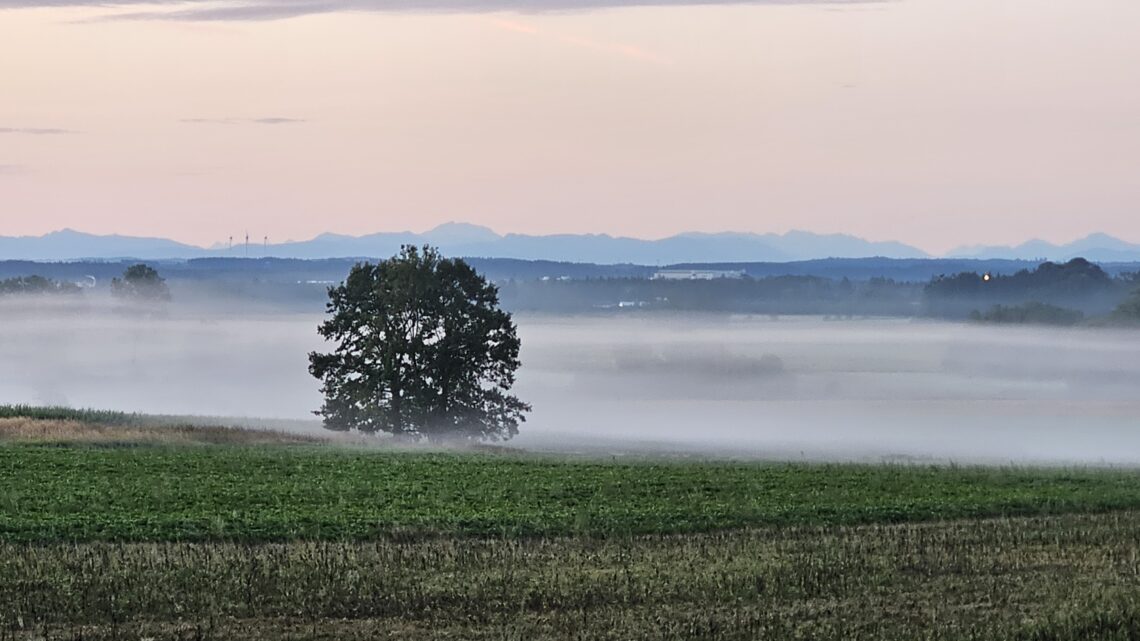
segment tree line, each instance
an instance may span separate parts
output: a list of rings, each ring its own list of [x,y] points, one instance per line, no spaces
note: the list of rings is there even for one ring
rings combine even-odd
[[[148,265],[140,263],[127,268],[121,276],[112,279],[110,286],[111,295],[117,299],[136,302],[162,302],[171,300],[170,288],[165,279],[153,268]],[[0,295],[19,295],[26,296],[55,295],[76,296],[82,294],[84,287],[74,282],[57,280],[37,275],[11,277],[0,281]]]
[[[976,321],[1003,323],[1030,323],[1071,325],[1090,320],[1124,319],[1128,314],[1122,307],[1140,284],[1137,273],[1126,273],[1113,277],[1097,265],[1082,258],[1077,258],[1064,263],[1044,262],[1034,269],[1024,269],[1008,275],[972,272],[936,277],[923,288],[923,314],[943,318],[969,318]]]

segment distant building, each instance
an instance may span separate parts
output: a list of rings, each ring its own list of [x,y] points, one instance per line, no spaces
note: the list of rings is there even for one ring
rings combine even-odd
[[[743,279],[746,273],[742,270],[721,270],[699,269],[667,269],[656,272],[651,278],[655,280],[706,280],[729,279]]]

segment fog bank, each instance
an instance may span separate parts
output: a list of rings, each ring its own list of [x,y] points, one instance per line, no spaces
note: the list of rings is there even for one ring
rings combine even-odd
[[[535,409],[512,446],[626,455],[642,451],[791,459],[1140,463],[1140,334],[1125,331],[1012,328],[893,320],[827,321],[816,318],[636,315],[571,317],[519,316],[523,364],[516,392]],[[180,313],[150,319],[98,310],[81,313],[16,310],[7,305],[0,341],[0,402],[67,405],[153,413],[297,420],[300,429],[320,429],[311,412],[321,404],[317,382],[307,374],[307,352],[322,348],[315,315],[230,316]]]

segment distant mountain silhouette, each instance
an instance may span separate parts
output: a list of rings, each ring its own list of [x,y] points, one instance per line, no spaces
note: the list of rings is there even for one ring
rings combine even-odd
[[[210,257],[349,258],[378,258],[392,255],[404,244],[430,244],[440,247],[446,254],[470,257],[557,261],[583,263],[661,265],[680,263],[784,262],[834,258],[928,258],[922,250],[897,242],[874,242],[844,234],[818,234],[794,230],[785,234],[717,233],[684,233],[655,241],[601,234],[501,235],[485,227],[463,223],[448,223],[422,233],[389,232],[355,236],[325,233],[310,240],[275,244],[236,244],[232,249],[223,244],[203,248],[161,238],[89,234],[67,229],[36,237],[0,237],[0,260],[62,260],[131,258],[161,260]],[[1093,234],[1063,246],[1035,239],[1016,246],[980,246],[960,248],[946,255],[950,258],[1065,261],[1078,256],[1097,262],[1140,262],[1140,246],[1103,234]]]
[[[1140,260],[1140,245],[1127,242],[1103,233],[1095,233],[1067,244],[1059,245],[1036,239],[1014,246],[979,246],[959,248],[951,252],[947,257],[956,258],[1037,260],[1066,261],[1079,256],[1097,262],[1131,262]]]
[[[43,260],[112,259],[127,258],[150,259],[185,259],[213,256],[303,258],[371,258],[391,256],[404,244],[433,244],[448,254],[457,256],[577,262],[581,263],[661,265],[684,262],[792,261],[833,257],[854,258],[865,257],[920,258],[928,256],[919,249],[898,242],[873,242],[845,234],[821,235],[797,230],[783,234],[718,233],[686,233],[658,240],[648,240],[599,234],[563,234],[539,236],[516,234],[501,235],[485,227],[462,223],[446,223],[424,233],[400,232],[351,236],[325,233],[310,240],[267,245],[255,244],[216,245],[207,249],[163,239],[92,235],[67,229],[38,237],[0,237],[0,259]]]
[[[74,260],[86,258],[121,258],[132,257],[154,259],[168,259],[191,258],[209,255],[208,250],[166,239],[122,236],[118,235],[93,235],[69,229],[64,229],[41,236],[9,237],[0,237],[0,260]]]

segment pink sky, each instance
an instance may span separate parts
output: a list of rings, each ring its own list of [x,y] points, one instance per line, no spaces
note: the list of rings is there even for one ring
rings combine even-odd
[[[452,219],[486,225],[504,233],[600,232],[654,238],[683,231],[846,232],[877,240],[901,240],[938,253],[963,244],[1014,243],[1036,237],[1061,243],[1098,230],[1140,242],[1140,37],[1140,4],[1132,0],[904,0],[836,5],[802,3],[614,8],[512,12],[506,0],[479,13],[334,11],[275,20],[152,19],[108,20],[109,15],[170,10],[145,6],[35,8],[36,0],[0,0],[0,235],[38,234],[65,227],[94,232],[165,236],[204,245],[248,231],[275,241],[307,238],[325,231],[356,234],[430,227]]]

